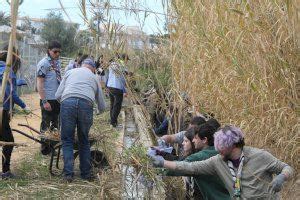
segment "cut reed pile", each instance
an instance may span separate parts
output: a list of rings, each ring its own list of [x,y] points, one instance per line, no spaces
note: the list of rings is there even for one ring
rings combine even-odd
[[[287,1],[281,0],[271,1],[267,0],[257,1],[213,1],[209,0],[195,1],[188,1],[172,0],[172,7],[177,16],[175,23],[170,25],[173,58],[172,59],[172,74],[174,86],[177,91],[187,92],[192,102],[200,112],[213,112],[217,118],[224,124],[234,124],[242,128],[246,135],[246,144],[270,150],[274,155],[290,164],[299,172],[298,156],[300,152],[299,143],[299,125],[298,121],[299,113],[299,72],[300,55],[299,46],[299,1]]]

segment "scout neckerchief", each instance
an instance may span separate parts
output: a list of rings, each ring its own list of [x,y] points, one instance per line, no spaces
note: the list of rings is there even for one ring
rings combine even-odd
[[[48,60],[51,66],[52,67],[50,68],[54,70],[56,74],[56,78],[58,82],[59,84],[61,80],[61,74],[59,66],[58,61],[56,61],[52,59],[49,57],[48,56]]]
[[[241,182],[242,170],[244,163],[244,157],[243,151],[239,160],[239,165],[237,171],[237,173],[235,172],[234,167],[232,161],[228,160],[227,163],[231,173],[234,183],[233,187],[234,189],[234,197],[238,197],[238,199],[241,195]]]
[[[193,197],[194,196],[195,188],[195,181],[193,177],[190,177],[190,182],[189,193],[190,197]]]

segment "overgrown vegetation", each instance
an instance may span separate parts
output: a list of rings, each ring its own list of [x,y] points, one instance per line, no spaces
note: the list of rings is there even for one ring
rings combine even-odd
[[[173,0],[172,5],[177,16],[176,23],[170,26],[173,57],[172,58],[172,74],[175,90],[180,91],[186,91],[199,112],[213,112],[217,118],[224,124],[234,124],[242,128],[246,134],[246,144],[267,149],[273,152],[275,156],[292,165],[298,173],[299,163],[296,156],[300,154],[299,143],[299,125],[298,121],[299,111],[297,104],[299,97],[297,93],[297,80],[300,60],[299,53],[299,36],[297,36],[297,27],[299,31],[299,18],[297,18],[297,6],[295,1],[222,1],[185,1]]]
[[[155,41],[156,48],[139,51],[125,48],[122,36],[117,33],[121,30],[110,17],[111,6],[108,1],[98,5],[96,0],[91,6],[95,9],[99,9],[99,13],[95,12],[90,19],[87,18],[86,1],[82,0],[80,6],[83,18],[89,29],[78,34],[78,44],[83,47],[84,51],[97,56],[102,52],[107,60],[117,52],[127,51],[132,59],[130,70],[134,72],[134,80],[128,79],[132,87],[132,99],[137,98],[142,101],[148,91],[155,90],[156,95],[154,100],[150,98],[150,103],[159,105],[147,108],[150,114],[158,109],[163,110],[169,110],[171,104],[181,110],[183,101],[181,94],[186,93],[194,108],[195,113],[211,112],[224,124],[234,124],[242,128],[246,134],[246,144],[270,150],[277,157],[292,165],[296,170],[298,177],[299,167],[298,157],[299,151],[299,109],[298,80],[300,59],[299,54],[299,19],[297,15],[299,8],[296,2],[280,0],[272,1],[265,0],[259,1],[213,1],[209,0],[195,1],[172,0],[171,4],[173,13],[168,13],[168,27],[169,33],[162,36],[151,36],[151,40]],[[9,191],[15,191],[14,196],[23,193],[39,197],[57,197],[61,195],[68,197],[88,198],[92,195],[103,198],[119,198],[121,194],[121,179],[120,158],[115,149],[115,141],[118,135],[109,128],[107,124],[108,112],[96,118],[93,132],[103,134],[106,139],[99,142],[98,147],[105,152],[112,168],[102,172],[100,182],[91,186],[81,182],[68,186],[58,183],[46,173],[46,166],[38,164],[45,161],[37,156],[34,160],[28,160],[18,169],[23,176],[28,177],[28,181],[20,180],[2,182],[0,186],[1,192],[10,197]],[[145,155],[146,148],[139,144],[125,151],[125,160],[134,165],[138,169],[148,169],[148,161]],[[101,13],[107,13],[106,33],[100,33],[95,23],[99,23],[98,16],[104,19]],[[290,187],[285,187],[285,194],[284,199],[296,199],[296,193],[292,192],[297,187],[293,181]],[[32,177],[39,177],[43,182],[42,190],[36,190],[39,181],[34,181]],[[107,48],[104,52],[99,45],[102,37],[106,39]],[[154,177],[153,170],[148,175],[146,170],[142,172],[150,179]],[[61,15],[52,14],[55,19],[61,20]],[[128,12],[137,11],[130,8]],[[77,193],[71,191],[76,188]],[[172,179],[171,184],[176,185]],[[94,40],[90,41],[90,35]],[[135,94],[133,88],[137,89]],[[179,112],[177,118],[181,117]],[[78,190],[79,186],[84,188]]]

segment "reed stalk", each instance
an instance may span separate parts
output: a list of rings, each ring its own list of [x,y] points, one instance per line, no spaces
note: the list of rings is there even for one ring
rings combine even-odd
[[[260,1],[213,1],[209,0],[193,1],[172,0],[173,11],[178,15],[173,24],[169,24],[172,32],[171,37],[173,57],[171,58],[173,85],[176,91],[185,91],[190,97],[193,105],[201,112],[212,112],[224,124],[234,124],[242,128],[246,135],[246,144],[269,150],[277,157],[292,165],[298,174],[300,165],[296,156],[300,154],[299,107],[299,65],[300,61],[299,52],[299,6],[299,2],[279,0],[273,1],[264,0]]]

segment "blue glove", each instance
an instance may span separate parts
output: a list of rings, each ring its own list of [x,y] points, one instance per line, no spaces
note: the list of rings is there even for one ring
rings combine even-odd
[[[148,148],[147,152],[147,156],[152,157],[158,155],[156,153],[156,149],[153,148],[153,147],[149,147],[151,148]]]
[[[275,193],[280,191],[281,190],[286,178],[284,174],[280,174],[276,176],[271,183],[272,187],[272,191],[275,192]]]
[[[161,156],[157,156],[159,155],[155,156],[151,156],[151,159],[154,167],[158,167],[162,168],[164,165],[164,161],[165,161],[163,157]]]

